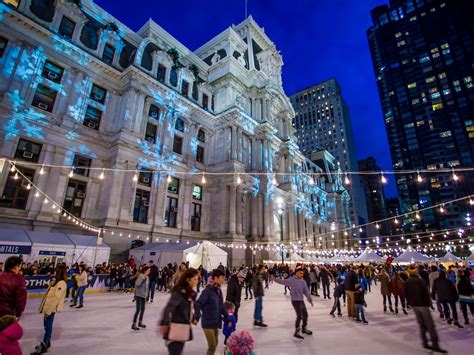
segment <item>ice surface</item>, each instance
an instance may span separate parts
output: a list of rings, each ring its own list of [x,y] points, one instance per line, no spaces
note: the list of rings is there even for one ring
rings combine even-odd
[[[353,355],[358,354],[407,355],[426,354],[421,348],[418,328],[413,314],[410,310],[408,315],[383,313],[382,300],[378,286],[366,298],[368,305],[366,315],[369,325],[365,326],[348,319],[344,309],[342,317],[333,319],[328,314],[333,301],[316,298],[314,308],[307,304],[309,313],[309,327],[313,332],[313,336],[306,336],[303,341],[292,340],[295,315],[288,296],[283,296],[283,286],[272,284],[264,299],[263,306],[264,321],[270,326],[265,329],[253,329],[253,300],[243,301],[239,316],[238,329],[249,329],[256,341],[256,355],[278,355],[283,354],[312,355],[316,354],[327,355]],[[156,335],[155,328],[169,294],[159,293],[155,298],[154,303],[146,305],[144,321],[148,328],[137,333],[131,333],[130,328],[135,307],[130,294],[108,294],[86,295],[84,309],[70,309],[68,301],[63,312],[56,315],[53,333],[51,355],[95,355],[168,354],[162,339]],[[436,312],[433,312],[442,345],[452,355],[467,355],[474,354],[473,325],[461,331],[441,321]],[[29,299],[27,307],[21,321],[25,334],[21,341],[23,354],[29,354],[39,342],[43,334],[42,316],[37,311],[41,299]],[[194,330],[194,340],[186,344],[184,354],[204,354],[207,348],[205,338],[199,324]],[[224,337],[220,333],[220,345],[216,354],[222,354]]]

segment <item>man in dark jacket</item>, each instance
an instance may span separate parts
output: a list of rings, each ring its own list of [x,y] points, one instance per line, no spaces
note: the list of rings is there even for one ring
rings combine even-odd
[[[201,323],[208,345],[207,355],[213,355],[217,349],[219,329],[222,327],[222,317],[226,323],[229,320],[224,306],[221,287],[224,282],[225,274],[221,269],[215,269],[212,273],[212,280],[210,284],[205,287],[195,305],[195,312],[193,324],[196,325],[201,318]]]
[[[442,306],[445,318],[450,325],[452,321],[449,307],[453,315],[454,323],[458,328],[463,328],[463,326],[459,324],[457,311],[456,304],[459,299],[458,293],[456,287],[454,283],[446,277],[446,272],[443,270],[439,272],[439,277],[434,280],[432,291],[432,298],[439,300]]]
[[[328,299],[332,298],[330,296],[330,276],[328,270],[324,267],[322,267],[319,274],[322,285],[323,291],[324,299],[328,298]]]
[[[263,281],[263,274],[265,271],[264,265],[259,265],[256,270],[255,275],[253,278],[253,290],[255,299],[254,322],[254,326],[267,327],[267,326],[263,321],[262,311],[263,309],[263,298],[264,294]]]
[[[233,303],[235,306],[234,314],[237,322],[238,320],[238,311],[240,306],[241,300],[242,286],[247,275],[247,270],[242,268],[235,276],[235,274],[230,277],[227,288],[226,301]]]
[[[156,288],[158,279],[158,267],[155,265],[153,260],[150,260],[148,265],[150,269],[149,280],[149,288],[146,300],[148,302],[149,300],[152,304],[153,301]]]
[[[25,308],[27,296],[26,285],[24,278],[20,273],[22,262],[22,258],[15,256],[11,256],[5,261],[4,272],[0,272],[0,317],[6,315],[13,315],[20,318]]]
[[[417,269],[413,267],[408,269],[409,277],[405,283],[405,295],[407,303],[411,306],[416,316],[420,328],[420,332],[424,349],[431,350],[441,353],[447,353],[447,351],[439,348],[438,337],[435,325],[430,312],[431,301],[427,283],[419,277]],[[429,332],[432,344],[431,347],[428,343],[426,332]]]
[[[355,286],[358,282],[358,278],[354,267],[352,267],[347,274],[344,281],[345,291],[347,298],[347,306],[348,316],[352,318],[356,318],[356,311],[354,295],[355,291],[356,291]]]

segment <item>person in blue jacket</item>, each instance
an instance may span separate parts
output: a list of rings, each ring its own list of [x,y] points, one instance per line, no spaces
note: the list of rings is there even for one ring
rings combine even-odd
[[[208,345],[207,355],[214,355],[217,348],[218,342],[218,335],[222,322],[222,317],[226,323],[229,323],[228,316],[224,306],[223,297],[221,287],[224,282],[225,276],[224,272],[220,269],[212,270],[211,281],[203,290],[195,305],[195,311],[193,324],[196,326],[201,319],[201,325],[205,334]]]
[[[367,279],[364,274],[363,269],[359,269],[358,272],[358,278],[359,284],[362,288],[365,294],[368,290],[368,283]]]
[[[235,333],[237,320],[235,313],[235,305],[231,302],[226,301],[224,304],[227,314],[228,318],[228,322],[224,321],[223,328],[223,333],[225,337],[224,345],[225,344],[227,344],[227,340],[234,331]]]

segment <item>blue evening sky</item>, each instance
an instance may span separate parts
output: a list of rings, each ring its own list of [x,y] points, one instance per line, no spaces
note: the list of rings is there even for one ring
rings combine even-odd
[[[284,60],[283,81],[285,92],[289,95],[301,89],[333,77],[340,82],[345,100],[350,107],[358,159],[372,155],[383,169],[391,169],[391,159],[366,35],[366,31],[371,25],[370,11],[373,7],[383,4],[383,0],[248,0],[248,11],[265,31],[281,52]],[[139,1],[135,3],[128,0],[95,0],[96,3],[133,30],[138,30],[150,17],[183,44],[193,51],[232,24],[238,24],[245,19],[245,0],[217,0]],[[397,195],[392,178],[391,183],[386,189],[387,196]]]

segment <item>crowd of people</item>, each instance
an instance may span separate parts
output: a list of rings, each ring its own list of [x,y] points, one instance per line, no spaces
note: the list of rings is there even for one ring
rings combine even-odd
[[[0,354],[21,354],[19,340],[23,333],[19,323],[27,301],[24,275],[49,274],[53,278],[41,302],[40,311],[43,316],[44,337],[32,354],[45,354],[50,349],[55,315],[63,310],[65,299],[71,297],[70,308],[84,308],[84,296],[88,283],[89,273],[107,275],[109,292],[132,292],[135,305],[131,328],[134,333],[146,328],[143,322],[146,304],[153,302],[156,292],[167,292],[171,294],[161,316],[158,329],[171,355],[182,354],[186,342],[193,340],[193,327],[200,322],[208,345],[207,355],[215,354],[219,343],[219,333],[224,334],[224,345],[236,332],[244,290],[245,300],[254,299],[253,326],[264,328],[268,326],[263,319],[263,301],[266,291],[273,282],[282,285],[284,294],[290,293],[291,303],[296,314],[294,337],[300,341],[313,333],[308,327],[308,313],[304,299],[313,307],[315,298],[333,299],[328,310],[330,317],[344,317],[344,308],[348,318],[365,325],[369,324],[365,310],[367,306],[365,295],[374,290],[373,285],[380,284],[380,305],[385,313],[408,315],[411,309],[418,321],[423,348],[440,353],[447,353],[440,346],[432,311],[436,311],[441,319],[458,328],[462,328],[458,315],[458,308],[464,319],[464,325],[469,325],[469,313],[474,316],[474,306],[471,279],[471,269],[456,264],[449,267],[423,265],[404,267],[397,265],[370,264],[366,265],[313,265],[297,264],[293,266],[283,264],[246,266],[230,269],[221,264],[210,272],[202,266],[195,270],[186,262],[157,266],[152,260],[140,266],[132,258],[121,264],[101,264],[92,268],[82,263],[68,266],[61,264],[52,269],[49,265],[39,267],[37,263],[25,264],[20,257],[10,257],[6,261],[0,274]],[[227,281],[227,291],[225,296],[221,287]]]

